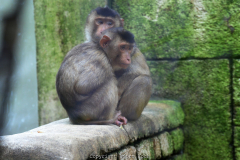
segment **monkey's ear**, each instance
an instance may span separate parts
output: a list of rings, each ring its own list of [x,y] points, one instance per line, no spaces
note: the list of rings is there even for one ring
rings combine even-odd
[[[124,19],[122,18],[120,18],[121,27],[124,27]]]
[[[99,43],[101,44],[99,45],[103,48],[106,48],[108,44],[111,40],[111,38],[105,35],[101,38],[101,39]]]

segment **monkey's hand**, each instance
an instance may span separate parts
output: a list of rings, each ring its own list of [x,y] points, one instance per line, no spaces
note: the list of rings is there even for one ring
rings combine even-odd
[[[124,125],[128,124],[127,123],[127,119],[124,117],[120,115],[119,115],[116,120],[115,123],[115,124],[119,126]]]

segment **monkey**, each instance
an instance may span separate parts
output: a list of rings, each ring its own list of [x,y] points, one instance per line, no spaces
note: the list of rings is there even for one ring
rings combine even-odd
[[[147,104],[151,96],[152,85],[152,81],[149,69],[144,56],[139,49],[135,47],[134,53],[131,59],[131,64],[127,69],[121,68],[115,70],[114,73],[117,79],[118,85],[118,93],[119,97],[117,110],[120,110],[122,115],[126,118],[131,121],[137,120],[140,117],[143,110]],[[119,27],[124,27],[124,21],[116,11],[111,9],[107,7],[103,8],[99,7],[93,10],[92,10],[90,14],[88,15],[85,27],[85,32],[87,41],[91,41],[95,43],[99,40],[101,33],[104,29],[108,28]]]
[[[98,43],[100,38],[101,38],[101,32],[102,32],[107,29],[117,27],[123,27],[124,21],[117,12],[107,7],[103,8],[101,7],[99,7],[95,9],[91,11],[92,12],[88,15],[85,28],[85,33],[87,41],[92,41],[96,43]]]
[[[135,49],[135,43],[134,36],[131,32],[127,31],[122,28],[112,28],[107,30],[104,30],[100,39],[99,43],[87,42],[76,46],[67,53],[61,65],[56,77],[56,88],[60,101],[67,112],[72,123],[77,124],[111,124],[113,123],[119,126],[127,124],[127,119],[121,115],[121,111],[117,111],[118,95],[117,81],[113,70],[126,69],[130,66],[132,57]]]

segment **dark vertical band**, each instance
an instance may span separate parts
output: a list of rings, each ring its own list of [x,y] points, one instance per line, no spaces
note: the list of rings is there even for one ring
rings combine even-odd
[[[110,8],[112,8],[112,4],[113,0],[107,0],[107,6]]]

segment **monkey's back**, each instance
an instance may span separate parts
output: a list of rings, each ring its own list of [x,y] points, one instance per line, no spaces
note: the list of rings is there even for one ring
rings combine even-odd
[[[106,81],[112,81],[113,84],[117,84],[113,71],[108,59],[102,49],[95,44],[90,42],[87,43],[84,43],[76,46],[71,50],[68,53],[65,57],[58,72],[56,79],[56,88],[61,102],[63,106],[67,111],[72,108],[76,108],[76,106],[79,110],[87,108],[80,108],[86,106],[80,104],[87,103],[91,103],[86,100],[92,97],[91,96],[105,85]]]

